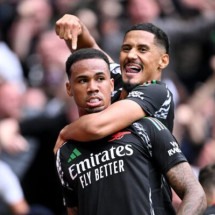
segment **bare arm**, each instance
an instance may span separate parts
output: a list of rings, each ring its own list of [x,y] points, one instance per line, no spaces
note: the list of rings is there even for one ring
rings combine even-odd
[[[93,48],[98,49],[102,51],[106,54],[109,59],[110,63],[113,62],[112,58],[100,48],[86,27],[77,16],[66,14],[64,16],[59,19],[56,23],[55,30],[57,35],[62,39],[64,39],[68,47],[71,51],[72,52],[77,49],[86,48]]]
[[[67,208],[67,211],[68,215],[77,215],[78,214],[78,210],[77,207],[73,207],[75,208]]]
[[[79,118],[79,119],[63,128],[60,133],[54,149],[55,154],[57,150],[65,141],[65,140],[72,139],[80,141],[88,141],[100,139],[106,136],[125,128],[135,121],[145,116],[145,112],[143,110],[136,102],[129,100],[121,100],[116,102],[103,111],[97,113],[85,115]]]
[[[205,194],[201,186],[193,172],[190,166],[187,162],[183,162],[170,169],[167,173],[167,178],[171,186],[177,194],[182,200],[177,212],[177,215],[201,215],[206,208],[206,199]]]

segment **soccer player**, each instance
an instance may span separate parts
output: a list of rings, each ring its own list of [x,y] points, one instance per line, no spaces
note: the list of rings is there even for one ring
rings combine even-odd
[[[186,159],[179,148],[178,144],[170,132],[159,120],[150,117],[146,117],[133,123],[128,127],[122,130],[104,138],[84,144],[74,140],[67,141],[57,152],[56,161],[57,167],[63,190],[64,201],[69,215],[117,215],[121,214],[126,215],[136,214],[167,215],[171,215],[176,214],[171,203],[170,193],[163,193],[163,186],[171,186],[180,197],[182,202],[177,213],[179,215],[200,215],[206,209],[206,198],[203,190]],[[104,53],[95,49],[83,49],[74,52],[68,59],[66,65],[66,70],[69,80],[66,84],[68,96],[73,96],[78,108],[80,117],[93,114],[107,109],[111,104],[111,92],[114,88],[113,81],[110,77],[109,63],[108,59]],[[165,177],[169,183],[169,185],[162,183]]]

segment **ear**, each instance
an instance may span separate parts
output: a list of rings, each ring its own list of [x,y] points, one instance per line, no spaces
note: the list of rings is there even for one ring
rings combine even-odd
[[[167,54],[163,54],[161,58],[160,57],[159,65],[159,69],[163,69],[167,67],[169,63],[169,55]]]
[[[73,96],[73,95],[71,91],[71,86],[70,82],[66,82],[66,89],[67,93],[69,96]]]
[[[112,77],[110,80],[111,84],[110,82],[111,86],[111,92],[115,91],[114,90],[114,79]]]

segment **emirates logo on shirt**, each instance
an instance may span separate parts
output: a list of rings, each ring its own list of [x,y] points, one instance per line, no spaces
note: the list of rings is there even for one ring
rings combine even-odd
[[[107,142],[111,142],[115,140],[118,140],[124,137],[124,135],[129,134],[131,134],[131,132],[127,131],[121,131],[123,132],[119,132],[113,135],[112,134],[112,139],[111,139]]]
[[[68,167],[68,171],[70,176],[72,180],[76,180],[76,178],[79,180],[80,184],[83,189],[91,184],[108,177],[125,172],[126,170],[123,157],[132,156],[134,152],[131,144],[120,145],[116,144],[118,146],[112,146],[106,150],[101,151],[98,153],[92,153],[88,156],[83,158],[79,157],[82,160],[73,159],[74,162]],[[129,133],[131,132],[127,132],[125,133]]]

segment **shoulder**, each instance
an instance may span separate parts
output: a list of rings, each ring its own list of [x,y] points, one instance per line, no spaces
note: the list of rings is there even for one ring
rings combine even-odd
[[[66,159],[70,157],[72,151],[73,152],[76,148],[76,146],[78,142],[73,140],[69,140],[67,141],[58,149],[57,154],[57,158],[61,160],[61,161],[65,161]]]
[[[156,145],[165,145],[168,143],[176,141],[174,137],[168,128],[158,119],[154,117],[145,117],[141,119],[132,124],[135,130],[138,134],[143,133],[147,134],[147,135],[152,142]]]
[[[157,130],[156,131],[168,130],[166,126],[159,120],[157,118],[151,117],[145,117],[143,118],[138,121],[137,122],[141,124],[146,130],[155,130],[153,131]]]
[[[127,98],[140,98],[138,99],[149,101],[150,103],[153,102],[154,104],[161,105],[165,102],[169,103],[168,104],[173,101],[172,96],[172,94],[165,84],[161,82],[157,81],[153,81],[149,82],[145,82],[144,84],[137,86],[128,94]]]
[[[163,93],[167,94],[169,91],[169,89],[168,89],[166,84],[162,82],[154,80],[153,81],[145,82],[145,83],[134,88],[132,91],[139,90],[145,90],[158,93],[159,91],[159,93]]]

